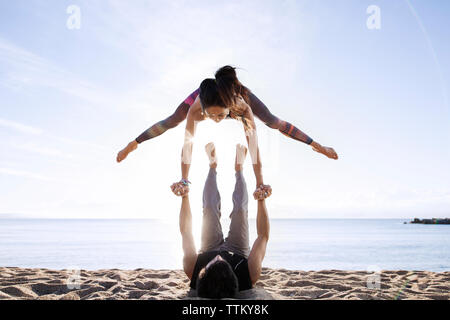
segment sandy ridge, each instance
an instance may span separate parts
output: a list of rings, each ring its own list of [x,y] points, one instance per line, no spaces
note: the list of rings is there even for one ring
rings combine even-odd
[[[189,289],[189,281],[182,270],[158,270],[142,269],[130,270],[108,269],[91,271],[82,270],[77,274],[70,270],[59,270],[1,267],[0,272],[0,299],[69,299],[73,300],[84,299],[137,299],[150,300],[173,299],[197,299],[194,292]],[[299,271],[263,268],[262,275],[254,289],[241,292],[237,299],[295,299],[299,300],[308,299],[384,299],[388,300],[399,299],[450,299],[450,272],[439,273],[424,271],[381,271],[378,276],[379,282],[368,282],[379,283],[379,287],[368,288],[367,281],[370,274],[365,271],[324,270],[320,271]]]

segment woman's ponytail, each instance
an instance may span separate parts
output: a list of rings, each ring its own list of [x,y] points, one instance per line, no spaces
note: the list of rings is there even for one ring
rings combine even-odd
[[[242,96],[247,103],[249,101],[248,96],[249,92],[247,88],[241,84],[237,77],[236,72],[234,67],[227,65],[223,67],[216,71],[215,76],[219,94],[223,102],[232,110],[239,113],[239,109],[237,106],[237,95]]]

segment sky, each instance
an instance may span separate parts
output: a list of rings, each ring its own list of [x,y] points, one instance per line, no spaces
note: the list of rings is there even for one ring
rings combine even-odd
[[[276,116],[295,125],[320,144],[334,148],[340,157],[337,161],[326,158],[303,143],[287,138],[256,120],[265,183],[272,185],[273,195],[267,201],[270,218],[425,218],[450,216],[450,107],[449,103],[450,59],[450,2],[445,0],[257,1],[158,1],[18,0],[0,2],[0,216],[46,218],[142,218],[177,219],[181,200],[170,192],[169,185],[181,178],[180,155],[183,143],[185,122],[161,136],[143,143],[121,163],[116,162],[117,153],[152,124],[169,116],[185,98],[220,67],[227,64],[236,65],[239,79],[257,95]],[[197,220],[201,216],[203,184],[209,168],[203,146],[212,141],[216,144],[218,159],[218,183],[222,199],[222,214],[227,217],[232,207],[231,196],[234,185],[234,148],[237,143],[246,143],[242,125],[232,119],[216,124],[209,120],[198,125],[190,174],[192,210]],[[249,158],[244,169],[250,196],[256,185]],[[249,217],[256,218],[256,202],[250,200]],[[380,11],[373,17],[373,5]]]

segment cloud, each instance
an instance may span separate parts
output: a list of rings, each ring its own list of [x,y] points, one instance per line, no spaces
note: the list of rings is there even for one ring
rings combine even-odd
[[[80,145],[78,146],[88,147],[92,149],[100,151],[105,151],[110,149],[106,147],[105,146],[86,141],[84,141],[76,139],[64,137],[51,135],[47,135],[49,137],[63,143],[67,144]]]
[[[0,84],[14,91],[21,91],[28,87],[46,87],[59,90],[69,95],[85,100],[94,104],[104,104],[111,103],[113,100],[111,93],[85,80],[80,78],[68,71],[41,57],[0,37],[0,61],[4,66],[5,71],[0,79]]]
[[[60,158],[67,159],[73,159],[74,157],[73,155],[59,150],[57,149],[39,145],[31,143],[24,143],[22,144],[13,144],[11,145],[12,147],[17,149],[31,152],[36,153],[47,156]]]
[[[400,214],[407,215],[411,213],[432,214],[438,214],[444,212],[448,212],[448,208],[450,204],[450,189],[446,188],[416,188],[387,186],[385,187],[380,187],[350,190],[343,189],[340,193],[331,192],[315,193],[303,193],[301,198],[293,197],[291,193],[283,196],[278,196],[274,203],[277,208],[281,208],[287,212],[291,211],[295,208],[304,215],[314,212],[320,212],[321,217],[325,214],[335,214],[350,217],[352,212],[361,215],[367,214],[372,217],[392,217]]]
[[[43,181],[56,181],[56,179],[52,178],[39,174],[31,172],[21,170],[17,170],[8,168],[4,168],[0,167],[0,174],[23,177],[27,178],[40,180]]]
[[[292,71],[299,66],[301,50],[297,47],[306,46],[312,27],[305,28],[307,19],[300,9],[303,2],[299,1],[264,2],[257,1],[200,2],[192,3],[176,1],[169,1],[163,6],[150,3],[146,1],[135,1],[131,2],[110,0],[105,11],[105,5],[90,1],[81,3],[80,7],[96,16],[96,23],[91,27],[98,41],[125,53],[130,61],[136,62],[141,69],[148,70],[148,77],[144,85],[138,84],[131,94],[123,93],[132,100],[149,101],[154,102],[160,96],[173,96],[175,87],[187,91],[179,93],[180,97],[189,94],[202,79],[213,76],[215,70],[225,64],[233,64],[248,70],[252,75],[254,87],[259,83],[274,84],[267,77],[263,80],[258,79],[261,74],[278,74],[288,82],[290,76],[296,73]],[[302,42],[292,42],[293,32],[297,38],[302,38]],[[152,108],[159,107],[158,102]]]
[[[43,129],[33,126],[4,118],[0,118],[0,126],[1,126],[26,134],[35,135],[47,139],[52,139],[65,144],[70,144],[90,148],[95,150],[104,151],[109,149],[104,146],[90,142],[71,138],[63,137],[58,135],[54,135],[46,133]],[[49,155],[58,156],[65,158],[72,158],[74,155],[67,154],[55,149],[44,146],[39,146],[31,144],[22,144],[13,144],[12,146],[15,148]]]
[[[23,133],[29,134],[38,135],[42,134],[43,130],[42,129],[31,126],[25,124],[10,120],[2,118],[0,118],[0,126],[2,126],[16,130]]]

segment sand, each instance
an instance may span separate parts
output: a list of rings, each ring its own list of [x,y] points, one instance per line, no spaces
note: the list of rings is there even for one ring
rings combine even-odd
[[[128,270],[108,269],[92,271],[83,270],[76,272],[64,270],[35,269],[4,267],[0,269],[0,299],[44,299],[52,300],[61,299],[65,300],[128,299],[156,300],[165,299],[198,299],[189,287],[189,281],[182,270],[154,270],[144,269]],[[261,279],[257,283],[254,289],[241,292],[237,298],[258,300],[277,299],[307,300],[312,299],[384,299],[388,300],[401,299],[439,299],[450,300],[450,272],[437,273],[425,271],[382,271],[378,274],[370,274],[365,271],[346,271],[334,270],[312,271],[297,271],[263,268]]]

